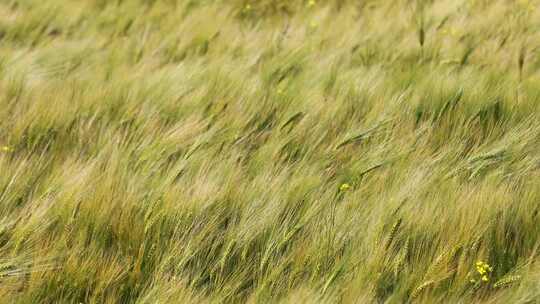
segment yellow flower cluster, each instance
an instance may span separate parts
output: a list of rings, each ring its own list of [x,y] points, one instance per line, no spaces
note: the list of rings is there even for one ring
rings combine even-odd
[[[489,281],[489,276],[492,271],[493,271],[492,267],[488,264],[484,262],[480,261],[479,261],[475,264],[477,271],[480,276],[481,280],[485,282]]]
[[[350,189],[351,188],[350,184],[346,183],[343,183],[339,188],[340,191],[346,191]]]

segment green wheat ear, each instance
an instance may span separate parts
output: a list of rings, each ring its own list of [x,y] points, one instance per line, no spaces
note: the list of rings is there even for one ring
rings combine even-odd
[[[401,270],[402,270],[406,263],[407,257],[409,254],[410,239],[408,237],[403,246],[396,257],[394,261],[394,276],[398,276]]]
[[[416,287],[414,290],[411,294],[411,298],[413,299],[419,296],[421,292],[435,284],[435,281],[433,280],[429,280]]]
[[[399,230],[402,223],[402,219],[400,217],[393,225],[387,240],[385,248],[388,249],[392,243],[396,236]]]
[[[496,282],[493,286],[495,288],[502,288],[507,287],[516,283],[520,281],[521,280],[521,276],[519,275],[513,275],[501,279]]]

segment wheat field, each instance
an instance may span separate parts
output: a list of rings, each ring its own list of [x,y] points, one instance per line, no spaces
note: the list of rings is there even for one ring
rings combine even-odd
[[[533,0],[335,0],[331,1],[269,0],[2,0],[0,4],[0,303],[540,303],[540,2]]]

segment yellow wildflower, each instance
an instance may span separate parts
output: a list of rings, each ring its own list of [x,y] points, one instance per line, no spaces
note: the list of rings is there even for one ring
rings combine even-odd
[[[347,183],[343,183],[339,188],[340,191],[346,191],[350,189],[352,187]]]
[[[478,273],[481,280],[481,281],[485,282],[489,281],[489,276],[493,269],[492,268],[490,265],[482,261],[478,261],[475,263],[475,267],[477,272]]]

